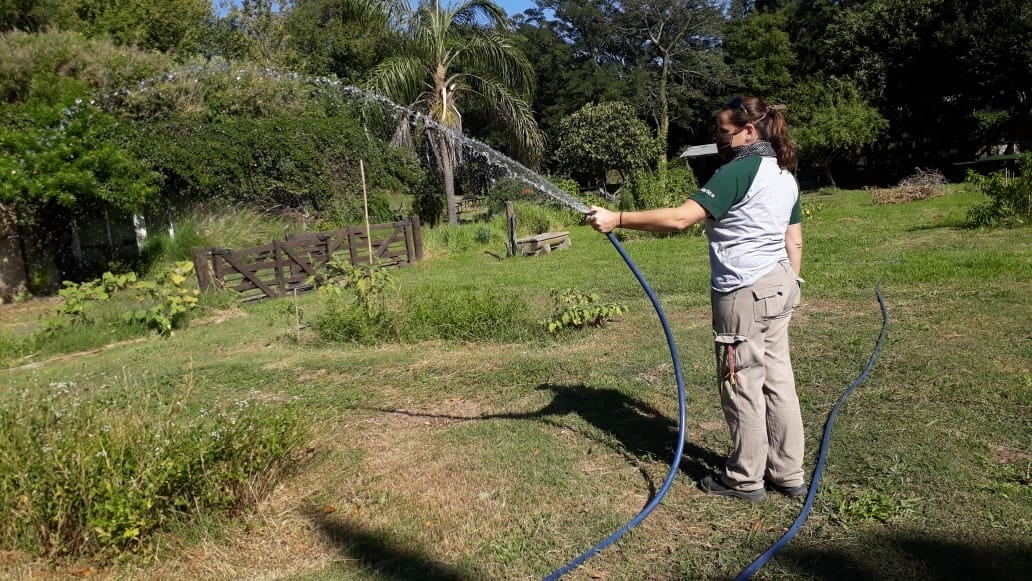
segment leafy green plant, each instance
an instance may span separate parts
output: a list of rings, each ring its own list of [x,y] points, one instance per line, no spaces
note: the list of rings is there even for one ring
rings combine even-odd
[[[801,205],[802,219],[811,219],[824,208],[824,204],[819,202],[802,201]]]
[[[898,499],[891,495],[875,490],[866,489],[855,493],[847,493],[829,487],[828,492],[828,502],[831,509],[831,518],[843,526],[852,523],[870,521],[874,520],[884,522],[912,512],[915,499]]]
[[[147,304],[144,308],[136,309],[122,315],[126,322],[142,323],[164,336],[170,336],[175,328],[180,327],[188,313],[198,305],[199,290],[195,288],[187,288],[184,284],[195,267],[191,261],[176,262],[173,267],[162,272],[156,279],[137,282],[134,287],[142,293],[137,299]]]
[[[1010,177],[1004,172],[995,172],[987,176],[969,170],[966,182],[978,191],[989,197],[991,201],[971,208],[968,218],[973,226],[1020,225],[1032,220],[1032,154],[1024,154],[1021,158],[1018,176]]]
[[[625,313],[627,309],[624,305],[615,303],[603,303],[597,293],[588,294],[573,288],[569,289],[551,289],[550,294],[554,302],[554,309],[551,315],[541,322],[552,336],[556,336],[563,330],[569,328],[583,329],[589,326],[602,327],[608,322]]]
[[[372,343],[386,338],[394,332],[394,321],[386,302],[387,294],[397,290],[397,280],[386,267],[376,264],[354,266],[344,260],[333,260],[326,264],[325,272],[311,279],[319,286],[319,291],[326,300],[326,311],[313,321],[313,325],[324,339],[365,343]]]
[[[122,290],[126,288],[137,281],[136,274],[131,272],[120,274],[105,272],[100,279],[79,283],[68,281],[63,282],[63,287],[58,293],[63,300],[57,310],[59,318],[49,321],[44,329],[46,333],[52,333],[59,329],[63,328],[65,324],[82,325],[91,323],[92,319],[88,311],[92,305],[108,300],[115,291]]]

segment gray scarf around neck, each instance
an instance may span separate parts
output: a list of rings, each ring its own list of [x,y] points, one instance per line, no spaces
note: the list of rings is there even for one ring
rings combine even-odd
[[[756,141],[756,142],[738,147],[733,150],[733,155],[729,161],[733,161],[739,159],[755,155],[767,157],[777,157],[774,149],[770,142],[766,141]]]

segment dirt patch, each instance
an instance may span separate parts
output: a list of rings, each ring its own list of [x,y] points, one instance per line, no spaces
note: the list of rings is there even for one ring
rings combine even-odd
[[[1001,444],[993,444],[991,447],[991,457],[995,462],[1003,464],[1014,464],[1032,461],[1032,453],[1014,448]]]

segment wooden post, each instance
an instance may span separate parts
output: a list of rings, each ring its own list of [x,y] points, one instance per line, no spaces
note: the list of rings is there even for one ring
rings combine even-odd
[[[349,249],[349,259],[352,266],[357,267],[359,264],[358,253],[356,246],[356,234],[358,233],[355,228],[349,226],[346,231]]]
[[[275,279],[276,281],[278,296],[286,296],[287,292],[283,270],[286,265],[281,262],[285,253],[281,251],[281,241],[277,240],[273,240],[273,250]],[[292,262],[288,256],[287,259],[289,265]],[[254,274],[257,276],[257,272]],[[293,268],[291,264],[291,269]]]
[[[363,195],[364,216],[367,240],[369,265],[373,265],[373,256],[369,218],[367,192],[364,170],[364,164],[363,160],[360,160],[360,173]]]
[[[420,261],[423,259],[423,246],[421,236],[421,224],[418,215],[412,215],[410,219],[412,227],[413,244],[415,248],[415,260]]]
[[[209,266],[208,253],[207,249],[200,247],[193,247],[193,260],[199,288],[203,291],[212,288],[212,280]]]
[[[507,251],[507,256],[515,256],[517,252],[516,235],[516,217],[513,202],[509,201],[505,205],[507,228],[507,239],[506,243]]]

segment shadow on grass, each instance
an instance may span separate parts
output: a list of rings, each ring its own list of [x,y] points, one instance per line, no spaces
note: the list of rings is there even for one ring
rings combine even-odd
[[[338,547],[344,557],[358,561],[365,572],[375,574],[376,578],[390,580],[465,581],[472,578],[448,566],[435,561],[427,555],[421,552],[401,548],[396,540],[392,540],[389,534],[365,529],[325,513],[321,510],[314,508],[307,510],[307,516],[316,528],[332,543]]]
[[[1025,543],[995,543],[991,545],[975,545],[918,534],[899,534],[863,538],[864,545],[855,549],[806,547],[795,548],[789,547],[782,551],[777,558],[782,566],[819,579],[832,579],[850,581],[872,581],[886,579],[967,580],[972,579],[1024,579],[1032,569],[1032,545]]]
[[[536,419],[557,425],[552,418],[574,414],[615,440],[619,443],[595,439],[624,455],[632,464],[643,458],[654,458],[668,462],[672,462],[677,436],[676,421],[669,419],[652,406],[613,389],[594,389],[581,384],[566,385],[547,383],[539,385],[536,389],[553,393],[553,400],[537,411],[518,413],[488,414],[477,416],[458,416],[386,409],[377,410],[413,416],[466,420],[511,419],[516,420]],[[723,464],[723,457],[710,450],[685,441],[680,470],[696,481]],[[648,481],[653,494],[657,491],[651,479],[643,470],[643,475]],[[567,430],[572,427],[563,425]]]

